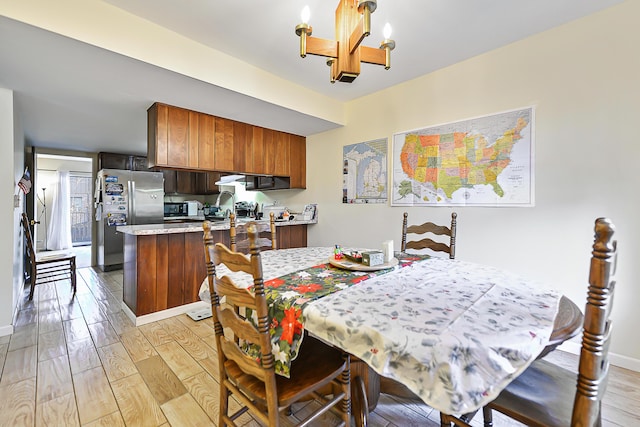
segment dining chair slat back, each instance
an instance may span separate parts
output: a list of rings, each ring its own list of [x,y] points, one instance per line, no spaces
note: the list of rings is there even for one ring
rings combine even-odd
[[[35,288],[37,284],[49,283],[62,280],[70,280],[73,296],[76,292],[76,255],[70,252],[46,254],[46,253],[38,255],[36,254],[28,216],[22,212],[21,222],[27,246],[26,249],[29,256],[30,272],[30,285],[29,300],[33,299]]]
[[[261,221],[257,221],[259,236],[256,244],[261,248],[277,249],[277,237],[275,221],[275,215],[272,211],[270,214],[269,222]],[[249,248],[249,240],[247,236],[246,224],[238,224],[236,216],[232,213],[230,216],[230,249],[233,251],[247,252]]]
[[[583,337],[577,373],[541,359],[536,360],[519,376],[504,389],[496,399],[483,408],[484,426],[493,426],[492,410],[498,411],[519,422],[529,426],[546,427],[592,427],[601,425],[601,402],[607,383],[609,365],[608,354],[612,325],[610,317],[615,286],[614,276],[617,256],[617,243],[612,239],[615,228],[609,219],[599,217],[595,223],[595,235],[590,267],[588,292],[583,325]],[[469,426],[465,421],[450,415],[441,414],[441,425],[445,426],[452,422],[459,426]]]
[[[401,247],[401,251],[405,253],[407,249],[417,250],[428,249],[434,251],[449,253],[449,259],[455,259],[457,220],[457,213],[453,212],[451,215],[451,222],[450,226],[437,225],[432,222],[428,222],[418,225],[408,225],[408,213],[404,212],[403,217]],[[423,235],[427,233],[442,236],[449,236],[449,244],[437,241],[427,237],[422,238],[418,237],[413,237],[420,240],[415,240],[407,241],[407,234]]]
[[[207,276],[211,297],[211,304],[218,358],[220,394],[218,425],[236,426],[234,420],[247,411],[265,425],[280,426],[280,412],[302,398],[312,394],[319,404],[302,422],[306,423],[318,418],[329,409],[333,409],[339,414],[339,426],[348,426],[350,421],[350,360],[348,355],[309,336],[305,337],[297,358],[292,365],[289,379],[275,374],[275,359],[272,349],[269,314],[263,279],[261,256],[258,244],[259,223],[253,222],[246,223],[249,245],[249,255],[232,251],[223,244],[214,242],[210,223],[206,220],[203,224],[205,257],[207,266]],[[242,273],[252,275],[252,289],[245,289],[237,286],[230,274],[218,275],[221,265],[235,274]],[[257,344],[260,348],[259,357],[250,357],[243,348],[243,342]],[[241,404],[241,408],[230,414],[229,398],[232,393]],[[318,391],[330,386],[332,397],[328,399]],[[249,316],[248,310],[252,310],[256,314]]]

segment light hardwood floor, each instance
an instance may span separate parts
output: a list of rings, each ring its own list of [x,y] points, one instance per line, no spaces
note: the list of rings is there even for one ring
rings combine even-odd
[[[71,299],[69,282],[62,282],[38,286],[32,303],[28,301],[26,290],[15,320],[15,331],[12,336],[0,337],[0,426],[203,426],[216,424],[218,411],[217,357],[211,318],[196,323],[184,314],[135,328],[121,310],[122,292],[122,271],[103,273],[90,268],[82,268],[78,270],[77,295]],[[640,373],[613,367],[603,409],[606,426],[640,426]],[[370,426],[439,426],[439,414],[422,403],[382,395],[378,406],[370,416]],[[293,425],[312,402],[294,405],[294,415],[281,417],[285,425]],[[557,351],[548,357],[561,364],[573,366],[578,362],[575,356]],[[519,425],[496,414],[495,426],[514,426]],[[245,426],[258,426],[257,422],[245,413],[241,419]],[[331,425],[326,418],[315,425]],[[481,418],[471,424],[481,426]]]

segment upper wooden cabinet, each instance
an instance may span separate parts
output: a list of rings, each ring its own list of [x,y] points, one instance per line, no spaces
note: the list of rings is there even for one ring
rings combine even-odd
[[[143,156],[137,156],[125,154],[101,152],[98,155],[98,170],[105,169],[119,169],[124,170],[147,171],[148,167],[147,158]]]
[[[303,137],[295,135],[290,135],[289,146],[290,183],[290,188],[306,188],[306,139]]]
[[[304,137],[268,129],[160,103],[156,103],[148,109],[148,157],[149,167],[169,168],[196,171],[209,171],[255,175],[267,175],[290,178],[290,188],[306,188],[306,141]]]

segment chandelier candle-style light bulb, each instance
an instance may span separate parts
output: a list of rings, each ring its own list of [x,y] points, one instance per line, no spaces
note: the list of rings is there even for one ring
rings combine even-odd
[[[303,24],[307,24],[309,23],[310,15],[310,9],[308,5],[305,5],[301,12],[301,19]]]
[[[391,25],[387,22],[384,26],[383,31],[383,35],[385,40],[390,39],[392,33],[392,29]]]
[[[295,30],[296,34],[300,37],[300,56],[304,59],[306,56],[307,44],[307,36],[310,36],[312,33],[312,28],[308,24],[310,17],[310,9],[308,5],[305,5],[301,12],[301,17],[302,23],[296,26]]]
[[[386,70],[390,69],[390,56],[391,50],[395,49],[395,41],[390,39],[392,32],[391,25],[387,22],[383,29],[383,33],[384,39],[381,44],[380,49],[385,49],[385,68]]]

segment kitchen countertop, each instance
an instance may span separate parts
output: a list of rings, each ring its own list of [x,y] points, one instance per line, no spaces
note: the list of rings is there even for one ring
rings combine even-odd
[[[157,224],[131,225],[121,226],[117,226],[116,230],[121,233],[135,235],[146,235],[163,234],[178,233],[199,232],[203,232],[202,221],[190,221],[188,222],[179,223]],[[313,224],[317,224],[317,219],[309,220],[296,219],[288,221],[276,221],[276,226],[287,226]],[[228,220],[223,221],[212,221],[212,230],[228,230],[230,226]],[[240,223],[247,222],[240,219]]]

